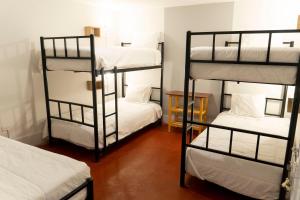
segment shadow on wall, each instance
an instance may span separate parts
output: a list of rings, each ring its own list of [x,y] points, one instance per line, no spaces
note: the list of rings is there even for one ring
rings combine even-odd
[[[11,139],[12,138],[21,140],[31,135],[36,134],[37,130],[37,123],[35,105],[34,83],[33,78],[33,66],[35,66],[35,51],[29,41],[27,39],[8,44],[0,45],[0,117],[0,126],[5,129],[9,130]]]

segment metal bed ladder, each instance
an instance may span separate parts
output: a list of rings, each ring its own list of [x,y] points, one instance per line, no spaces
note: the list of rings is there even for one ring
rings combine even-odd
[[[118,97],[117,76],[118,70],[117,72],[117,67],[114,67],[113,71],[114,75],[114,91],[109,93],[105,93],[105,80],[104,76],[105,72],[103,68],[102,69],[101,73],[102,85],[102,110],[103,128],[103,147],[104,149],[108,146],[107,145],[106,139],[111,136],[115,134],[116,138],[116,142],[120,141],[119,140],[118,129]],[[106,105],[105,107],[106,102],[105,98],[109,96],[114,96],[115,106],[115,111],[111,113],[107,114],[106,113]],[[115,131],[114,131],[110,133],[106,133],[106,120],[109,116],[110,117],[114,115],[115,117]]]

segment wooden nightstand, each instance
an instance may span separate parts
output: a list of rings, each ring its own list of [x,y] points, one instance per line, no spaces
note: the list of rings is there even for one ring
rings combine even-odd
[[[166,93],[168,96],[168,131],[170,132],[172,127],[177,127],[181,128],[182,126],[182,119],[181,121],[183,110],[182,102],[183,98],[183,92],[181,91],[170,91]],[[209,97],[212,94],[206,93],[195,93],[194,119],[200,120],[198,121],[201,122],[206,122],[207,120],[208,105],[208,101]],[[203,126],[196,126],[196,125],[192,128],[200,132],[205,129]],[[189,95],[191,99],[191,92]],[[189,110],[189,114],[191,112],[190,108]]]

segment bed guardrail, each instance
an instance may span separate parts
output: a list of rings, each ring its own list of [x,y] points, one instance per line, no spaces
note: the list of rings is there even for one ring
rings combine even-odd
[[[295,66],[299,63],[279,62],[271,62],[270,59],[271,46],[272,42],[272,38],[273,34],[295,33],[300,33],[300,30],[294,29],[289,29],[285,30],[269,30],[247,31],[229,31],[207,32],[188,32],[188,37],[194,36],[197,35],[208,36],[212,36],[212,51],[211,60],[205,60],[191,59],[190,62],[193,63],[213,63],[234,64],[240,64],[261,65],[272,65],[291,66]],[[241,51],[242,41],[243,35],[247,35],[248,34],[268,34],[268,39],[267,52],[266,59],[264,62],[256,61],[241,61]],[[238,46],[237,59],[233,61],[217,60],[215,59],[216,37],[218,35],[238,35],[238,41],[236,42],[230,42],[226,41],[224,45],[237,44]],[[288,42],[291,44],[293,43]]]
[[[264,160],[258,158],[259,151],[260,139],[261,137],[265,137],[270,138],[284,140],[286,141],[290,138],[277,135],[272,135],[268,133],[259,132],[255,131],[248,130],[235,128],[224,126],[214,124],[198,122],[191,121],[187,121],[187,123],[193,125],[193,124],[198,125],[205,126],[206,128],[206,143],[205,147],[197,146],[198,145],[186,144],[187,148],[188,147],[194,148],[221,154],[243,159],[257,162],[270,165],[279,167],[283,167],[285,165],[274,162],[271,162]],[[247,134],[256,135],[257,137],[255,149],[255,154],[254,158],[237,154],[232,153],[232,145],[233,135],[234,133],[241,134]],[[229,130],[230,132],[230,136],[229,147],[228,152],[218,150],[210,148],[209,147],[209,134],[210,128],[214,128],[218,129]],[[192,134],[189,134],[190,136],[189,140],[192,141]]]
[[[80,55],[80,47],[79,40],[82,39],[90,39],[90,36],[66,36],[64,37],[44,37],[43,40],[52,40],[52,44],[53,56],[50,56],[46,55],[46,58],[49,59],[75,59],[90,60],[91,58],[91,56],[86,57],[86,56],[84,57]],[[69,56],[68,54],[68,50],[67,41],[70,40],[74,40],[75,38],[76,43],[77,55],[75,56]],[[56,40],[62,40],[64,44],[64,56],[58,56],[57,53]]]
[[[51,118],[56,119],[72,122],[88,126],[93,127],[95,126],[95,121],[93,124],[89,123],[88,124],[85,120],[84,110],[85,108],[93,110],[93,106],[82,104],[65,101],[50,99],[49,98],[49,102],[51,102],[57,104],[58,114],[58,116],[52,115],[50,115]],[[73,118],[73,112],[77,110],[72,108],[74,107],[78,107],[79,110],[80,108],[81,120],[79,121]],[[62,112],[62,105],[67,105],[68,107],[67,111]],[[69,118],[63,116],[66,114],[69,114]]]

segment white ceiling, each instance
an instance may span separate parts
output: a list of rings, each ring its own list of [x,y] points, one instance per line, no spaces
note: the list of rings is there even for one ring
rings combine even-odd
[[[92,3],[97,3],[95,4],[101,3],[120,4],[127,4],[136,6],[163,7],[169,7],[182,6],[200,4],[210,3],[225,2],[231,2],[236,0],[88,0]],[[85,1],[87,0],[83,0]]]

